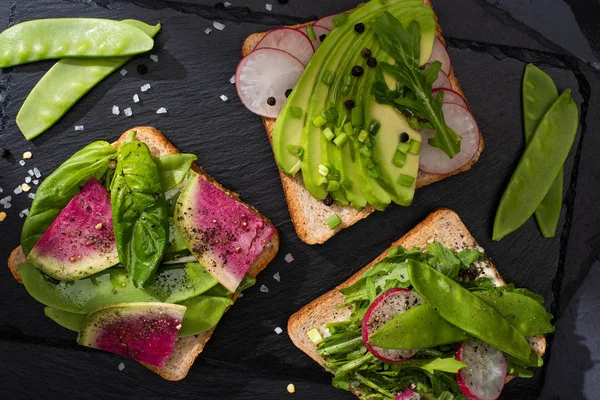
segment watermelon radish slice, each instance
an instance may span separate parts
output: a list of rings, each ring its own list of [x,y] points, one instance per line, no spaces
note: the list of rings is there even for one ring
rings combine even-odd
[[[488,344],[476,339],[467,341],[458,344],[455,358],[467,364],[468,367],[461,369],[457,374],[457,382],[464,395],[470,400],[496,400],[500,395],[504,386],[507,373],[507,363],[506,358],[501,351]]]
[[[436,37],[433,44],[432,53],[429,60],[428,60],[427,64],[437,61],[441,62],[441,69],[447,76],[450,75],[451,63],[449,55],[446,48],[442,42]]]
[[[394,400],[418,400],[422,399],[420,395],[409,388],[408,388],[401,394],[396,396]]]
[[[437,77],[436,81],[432,84],[432,88],[433,90],[442,88],[447,89],[452,89],[452,85],[447,75],[441,70],[440,70]]]
[[[186,307],[181,305],[166,303],[125,303],[99,307],[88,314],[83,323],[78,339],[78,344],[118,354],[146,363],[157,366],[162,366],[172,351],[182,323]]]
[[[238,96],[247,109],[254,113],[267,118],[276,118],[286,101],[286,91],[293,88],[300,78],[304,70],[304,65],[292,55],[282,50],[266,48],[262,48],[253,51],[241,60],[237,67],[235,80]],[[273,105],[269,104],[270,97],[275,100]]]
[[[435,131],[427,129],[419,129],[422,135],[422,146],[419,159],[419,168],[425,172],[436,174],[446,174],[459,169],[466,165],[475,155],[478,151],[480,138],[479,129],[475,120],[470,112],[465,108],[459,105],[443,102],[442,109],[446,124],[457,134],[462,137],[460,152],[451,159],[440,148],[430,146],[427,141],[435,135]]]
[[[314,31],[316,39],[311,41],[312,44],[315,51],[319,48],[322,43],[321,39],[319,38],[323,35],[327,35],[328,34],[330,30],[324,27],[317,25],[312,25],[312,27]],[[297,29],[302,32],[308,37],[307,28],[308,27],[302,27]]]
[[[117,264],[119,260],[115,241],[109,192],[98,182],[92,177],[66,206],[32,249],[28,257],[31,262],[47,274],[56,279],[66,281],[71,281],[88,276]]]
[[[178,200],[175,210],[175,222],[190,251],[213,277],[230,291],[234,292],[245,275],[276,232],[274,227],[249,208],[199,175],[194,173],[189,179]]]
[[[306,66],[312,57],[315,50],[310,40],[307,35],[299,30],[290,28],[280,28],[271,31],[262,38],[260,42],[256,46],[254,50],[262,48],[272,48],[282,50],[290,54],[302,62]]]
[[[392,363],[405,361],[413,356],[419,350],[396,350],[379,348],[368,343],[370,335],[375,332],[393,318],[411,308],[424,302],[420,295],[417,292],[401,288],[395,288],[387,291],[377,297],[367,310],[363,319],[362,328],[362,335],[364,343],[370,352],[376,357],[385,362]]]
[[[443,103],[449,103],[456,104],[463,107],[468,109],[467,103],[463,97],[458,93],[450,89],[433,89],[432,93],[436,98],[440,91],[444,91]]]

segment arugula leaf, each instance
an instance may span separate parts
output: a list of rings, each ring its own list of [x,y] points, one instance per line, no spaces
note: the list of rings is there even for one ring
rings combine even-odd
[[[427,246],[427,251],[429,255],[433,256],[429,261],[430,265],[445,275],[454,280],[456,280],[461,267],[461,261],[455,254],[453,250],[446,247],[437,241]]]
[[[402,363],[396,364],[401,368],[419,368],[428,372],[432,375],[435,371],[439,371],[453,373],[457,373],[460,369],[468,367],[466,366],[468,365],[452,357],[447,358],[421,359],[414,359],[406,361]]]
[[[477,249],[471,248],[465,248],[457,253],[457,257],[459,258],[465,269],[475,262],[482,258],[486,259],[485,258],[485,254]]]
[[[422,71],[419,67],[420,45],[421,37],[418,21],[412,21],[405,30],[401,22],[387,11],[374,19],[371,25],[383,49],[396,61],[395,66],[384,62],[380,63],[382,69],[396,77],[400,83],[408,88],[416,95],[416,100],[405,97],[396,98],[393,102],[406,109],[410,110],[413,115],[423,116],[432,126],[436,132],[435,136],[429,139],[429,145],[442,149],[451,159],[460,152],[462,138],[446,125],[442,111],[441,103],[432,97],[432,84],[435,80],[441,66],[439,62],[432,63],[428,70]],[[379,84],[378,90],[382,89]]]

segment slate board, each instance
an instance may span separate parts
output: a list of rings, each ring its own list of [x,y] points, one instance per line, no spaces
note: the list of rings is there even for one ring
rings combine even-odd
[[[292,381],[296,386],[295,398],[351,399],[355,397],[331,386],[331,376],[293,346],[287,335],[274,333],[275,326],[285,328],[288,316],[311,300],[345,280],[438,206],[456,210],[507,280],[541,293],[555,315],[567,302],[600,252],[598,194],[599,137],[600,117],[589,109],[598,109],[599,74],[489,4],[475,0],[433,2],[448,41],[454,68],[485,139],[485,148],[481,158],[471,171],[419,190],[411,208],[392,207],[353,226],[321,246],[308,246],[299,241],[291,224],[275,164],[261,120],[244,109],[229,81],[239,60],[242,40],[250,34],[355,7],[356,1],[317,2],[297,0],[283,6],[274,1],[272,13],[264,11],[264,1],[244,1],[244,7],[216,8],[212,1],[181,2],[177,0],[120,1],[104,0],[68,0],[64,1],[0,0],[0,29],[26,20],[48,17],[74,17],[133,18],[164,24],[154,51],[160,62],[153,63],[146,54],[126,64],[128,75],[113,74],[84,97],[55,127],[34,141],[26,143],[15,124],[16,113],[28,93],[53,62],[42,62],[0,71],[0,147],[9,147],[14,157],[0,160],[0,185],[6,194],[19,184],[34,165],[46,176],[71,154],[93,140],[112,140],[134,125],[152,125],[162,130],[181,151],[197,153],[200,165],[226,187],[237,192],[274,222],[282,235],[279,255],[222,320],[210,342],[184,381],[170,384],[134,362],[118,356],[78,347],[74,335],[43,316],[43,307],[31,299],[5,268],[0,268],[0,395],[5,398],[51,398],[73,394],[79,398],[114,397],[237,399],[279,399],[288,396],[285,386]],[[525,63],[532,61],[552,75],[561,91],[570,87],[581,110],[581,127],[565,169],[565,206],[556,238],[543,240],[533,220],[500,242],[491,241],[492,221],[499,198],[523,149],[520,95],[520,81]],[[17,213],[31,204],[26,195],[14,195],[8,219],[0,224],[0,260],[6,260],[11,249],[18,245],[22,222]],[[543,390],[545,367],[529,380],[516,380],[506,387],[503,398],[522,399],[536,398]],[[112,105],[133,108],[133,117],[111,115]],[[215,19],[226,24],[225,31],[203,32]],[[23,168],[17,162],[27,149],[35,155]],[[135,71],[140,63],[150,68],[144,76]],[[139,87],[148,82],[153,88],[142,94]],[[143,102],[134,105],[132,95],[139,93]],[[574,387],[567,398],[582,398]],[[155,110],[164,106],[170,112],[157,116]],[[295,258],[290,265],[283,260],[288,252]],[[84,132],[74,132],[74,125],[84,125]],[[263,284],[270,288],[267,294],[258,290]],[[219,100],[222,93],[230,98],[226,103]],[[279,271],[281,283],[271,277]],[[116,367],[123,361],[123,372]]]

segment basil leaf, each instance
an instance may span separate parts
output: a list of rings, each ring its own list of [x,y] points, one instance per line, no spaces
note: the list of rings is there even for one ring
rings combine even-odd
[[[115,159],[116,149],[106,141],[97,141],[88,145],[74,154],[61,165],[39,185],[28,216],[22,229],[21,244],[26,256],[60,213],[74,196],[79,192],[81,187],[92,177],[100,181],[106,176],[108,171],[112,171],[109,167],[111,161]]]
[[[165,192],[171,189],[183,181],[189,170],[193,162],[197,160],[197,156],[192,154],[184,154],[178,153],[155,158],[154,160],[158,169],[160,179],[163,190]]]
[[[132,275],[133,281],[136,286],[142,286],[153,274],[164,255],[168,234],[168,218],[167,205],[160,181],[157,167],[148,148],[144,143],[137,141],[131,141],[123,145],[118,149],[117,168],[111,186],[111,201],[116,243],[120,261],[123,265]]]

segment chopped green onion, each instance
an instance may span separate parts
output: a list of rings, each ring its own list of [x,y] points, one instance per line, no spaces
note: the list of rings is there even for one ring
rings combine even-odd
[[[359,150],[359,152],[363,155],[368,158],[371,157],[372,153],[372,149],[365,145],[363,145]]]
[[[351,86],[349,85],[344,85],[341,90],[342,94],[344,95],[348,95],[351,89]]]
[[[351,86],[352,84],[352,77],[351,75],[347,75],[343,77],[345,78],[344,79],[343,84],[345,86]]]
[[[334,17],[332,21],[335,27],[338,27],[344,23],[345,23],[348,18],[348,15],[344,13],[341,13]]]
[[[334,229],[341,224],[341,220],[337,214],[333,214],[326,218],[326,222],[330,229]]]
[[[353,184],[353,181],[348,178],[344,176],[340,182],[343,187],[348,189],[352,188]]]
[[[404,174],[400,174],[397,180],[397,183],[403,186],[411,187],[415,180],[416,179],[412,176]]]
[[[358,141],[362,143],[363,143],[368,139],[369,135],[369,133],[365,130],[361,130],[358,136]]]
[[[408,152],[410,148],[410,144],[408,143],[399,143],[397,147],[397,150],[403,153],[407,153]]]
[[[307,334],[308,338],[317,346],[321,344],[324,340],[322,336],[319,331],[315,328],[311,329],[307,332]]]
[[[377,178],[380,176],[379,172],[379,168],[378,164],[374,163],[368,166],[367,165],[368,175],[373,178]]]
[[[340,189],[340,181],[330,180],[328,181],[327,190],[329,192],[334,192]]]
[[[348,136],[344,133],[342,132],[333,140],[334,144],[338,147],[342,147],[347,141],[348,140]]]
[[[328,181],[329,180],[325,177],[321,176],[317,181],[317,185],[322,186],[323,186],[327,185]]]
[[[336,123],[339,115],[336,108],[334,107],[330,107],[329,109],[323,110],[321,116],[322,116],[329,122]]]
[[[335,135],[332,130],[328,127],[323,130],[323,133],[327,139],[328,140],[330,141],[334,139],[335,137]]]
[[[290,145],[292,144],[288,145],[287,144],[287,148],[290,153],[297,157],[302,158],[302,157],[304,153],[304,149],[300,146],[296,145]]]
[[[328,167],[322,164],[321,163],[318,167],[318,170],[319,174],[325,177],[329,174],[329,170],[330,171]]]
[[[335,72],[329,70],[325,70],[321,79],[322,82],[329,86],[332,85],[335,79]]]
[[[412,154],[417,155],[420,153],[421,145],[422,145],[421,142],[411,139],[409,142],[410,147],[408,151],[408,152]]]
[[[293,176],[301,169],[302,165],[302,161],[298,160],[294,166],[290,169],[289,174]]]
[[[352,125],[351,122],[348,122],[343,125],[344,134],[345,132],[347,136],[353,136],[354,134],[354,130]]]
[[[327,123],[327,120],[323,117],[320,114],[313,119],[313,123],[316,127],[320,128],[321,127]]]
[[[316,35],[313,27],[312,26],[308,26],[306,29],[306,32],[308,37],[311,41],[315,41],[316,39]]]
[[[357,106],[352,109],[351,116],[351,121],[353,126],[356,127],[361,127],[363,124],[363,107],[361,106]]]
[[[369,123],[368,132],[372,135],[376,135],[379,130],[381,125],[379,121],[375,120],[371,120],[370,125]]]
[[[297,119],[301,118],[303,114],[303,111],[301,107],[293,106],[290,108],[290,112],[293,117]]]
[[[397,149],[392,159],[392,164],[401,169],[404,165],[406,160],[406,154],[398,150]]]

